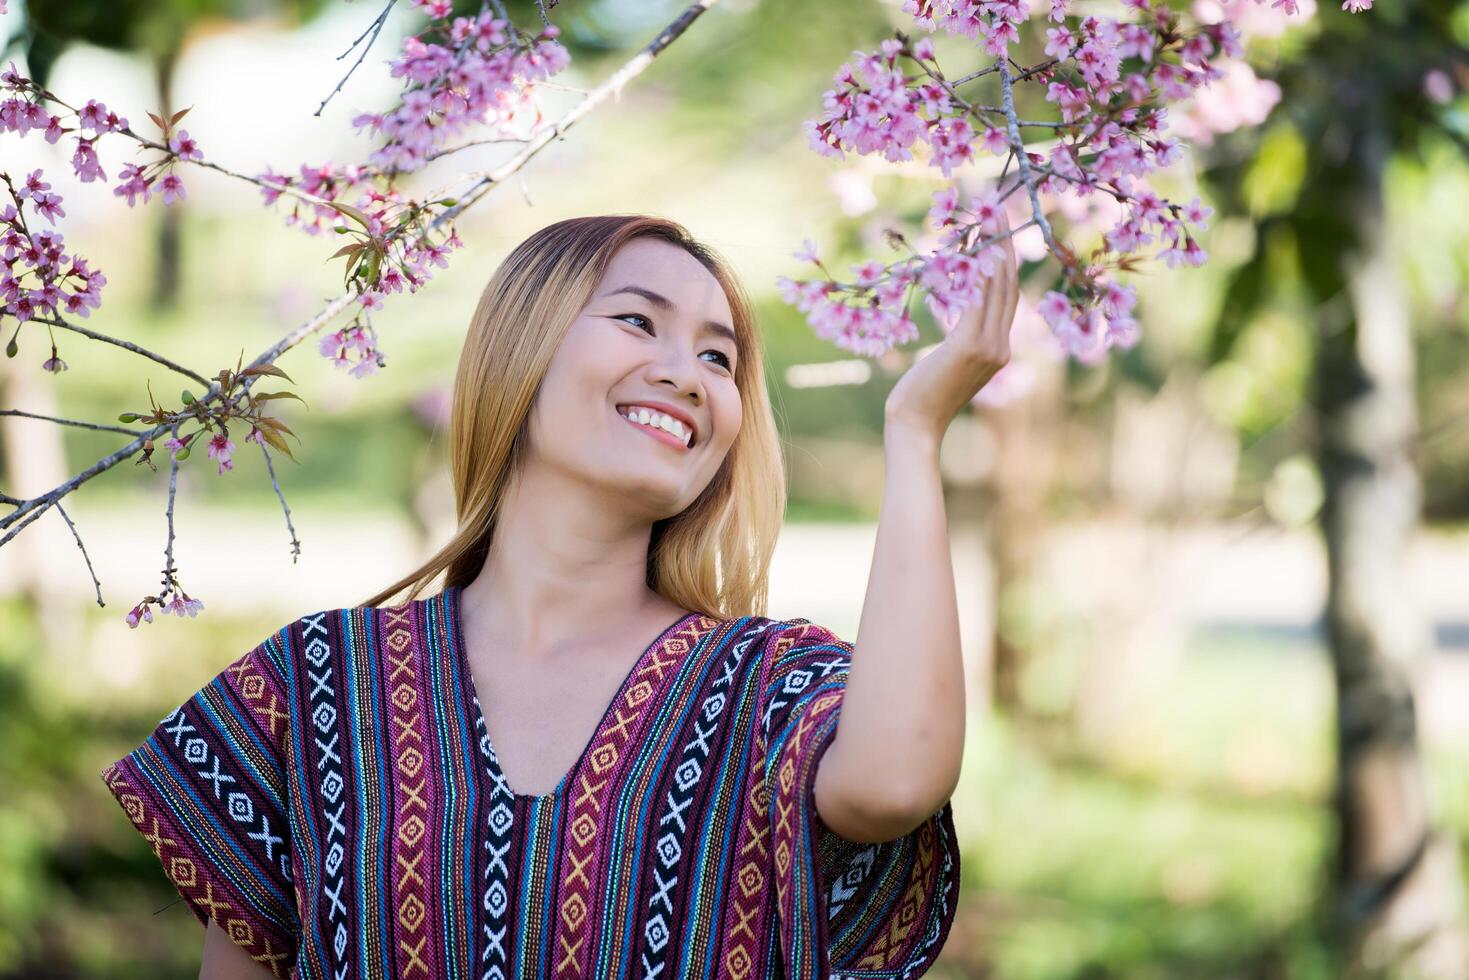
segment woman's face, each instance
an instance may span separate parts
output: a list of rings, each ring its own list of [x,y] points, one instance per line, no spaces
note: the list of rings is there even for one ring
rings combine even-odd
[[[591,299],[570,327],[551,362],[531,413],[530,424],[536,463],[622,498],[621,506],[649,523],[678,514],[694,501],[712,479],[741,428],[742,405],[734,377],[738,365],[731,310],[718,280],[696,259],[680,247],[657,239],[637,238],[619,248]],[[692,427],[692,444],[665,430],[626,419],[632,406],[662,403],[663,411]]]

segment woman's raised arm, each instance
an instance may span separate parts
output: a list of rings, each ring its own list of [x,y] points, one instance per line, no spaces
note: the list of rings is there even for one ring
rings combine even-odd
[[[957,786],[964,742],[965,696],[956,598],[939,464],[939,447],[949,422],[1009,360],[1009,335],[1019,297],[1017,262],[1008,234],[981,301],[967,310],[945,340],[910,368],[890,393],[886,405],[884,490],[872,565],[836,735],[818,766],[814,790],[817,811],[825,824],[841,836],[858,841],[889,841],[910,831],[943,806]]]

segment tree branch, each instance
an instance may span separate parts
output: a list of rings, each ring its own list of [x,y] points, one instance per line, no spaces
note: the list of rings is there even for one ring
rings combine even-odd
[[[66,321],[59,317],[35,316],[33,320],[62,328],[101,342],[111,344],[140,355],[208,387],[210,382],[201,375],[145,348],[131,342],[112,337]]]
[[[0,409],[0,416],[10,416],[30,418],[99,431],[110,431],[132,436],[139,436],[144,434],[135,430],[113,425],[92,423],[51,416],[15,409]]]
[[[340,61],[352,52],[364,39],[368,38],[357,60],[320,105],[313,115],[318,118],[327,104],[343,87],[346,82],[359,66],[378,37],[389,15],[398,0],[388,0],[387,4],[372,23],[336,60]]]
[[[273,487],[283,509],[288,530],[291,536],[291,545],[293,564],[298,561],[301,551],[301,546],[292,523],[289,509],[273,467],[272,457],[265,445],[261,443],[260,448],[265,460]]]
[[[554,140],[598,106],[616,95],[651,64],[652,60],[686,31],[697,18],[717,4],[718,0],[696,0],[650,42],[555,123],[542,126],[533,133],[522,150],[499,167],[481,177],[455,205],[447,208],[430,223],[430,231],[455,218],[518,170]],[[0,530],[10,530],[0,541],[2,547],[41,513],[87,481],[107,471],[142,449],[146,442],[167,432],[170,426],[162,425],[137,436],[131,443],[102,458],[47,493],[23,502],[11,513],[0,519]],[[321,311],[260,353],[251,363],[250,367],[268,365],[336,316],[356,299],[350,289],[330,301]],[[216,381],[196,400],[207,405],[220,397],[220,387]],[[246,378],[240,385],[242,398],[258,376]],[[241,177],[219,167],[213,168]],[[242,178],[257,183],[253,178]]]
[[[71,530],[93,580],[99,607],[106,607],[101,593],[100,584],[85,547],[74,523],[58,501],[56,508]]]

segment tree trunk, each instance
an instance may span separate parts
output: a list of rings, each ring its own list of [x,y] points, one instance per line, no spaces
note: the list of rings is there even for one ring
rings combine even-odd
[[[1469,976],[1469,947],[1464,928],[1464,896],[1456,837],[1433,828],[1415,718],[1412,673],[1430,647],[1430,635],[1405,578],[1405,552],[1419,519],[1420,485],[1408,452],[1416,432],[1414,361],[1409,315],[1386,238],[1381,188],[1387,140],[1374,114],[1384,110],[1370,95],[1356,123],[1347,196],[1332,203],[1350,217],[1354,251],[1341,257],[1349,312],[1336,302],[1323,302],[1314,380],[1318,431],[1317,457],[1326,492],[1320,523],[1328,560],[1329,580],[1325,620],[1336,685],[1338,769],[1333,801],[1339,831],[1330,905],[1332,927],[1348,958],[1347,977],[1382,976],[1461,980]]]
[[[155,312],[173,308],[178,302],[182,271],[181,219],[184,202],[175,201],[171,206],[161,208],[157,233],[155,278],[151,304]],[[176,110],[173,104],[173,82],[179,51],[175,46],[157,58],[155,64],[161,106],[166,118]]]

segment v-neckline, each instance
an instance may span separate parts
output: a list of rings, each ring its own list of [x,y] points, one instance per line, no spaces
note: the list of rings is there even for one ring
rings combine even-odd
[[[467,652],[461,614],[462,586],[454,585],[445,590],[448,607],[448,616],[454,639],[454,658],[476,715],[470,721],[484,733],[483,738],[488,750],[485,761],[495,781],[506,789],[516,801],[533,802],[553,800],[562,794],[584,762],[588,753],[603,730],[614,708],[623,697],[633,680],[652,656],[663,647],[671,633],[697,613],[685,613],[662,630],[642,652],[629,669],[602,713],[580,752],[552,790],[540,795],[520,793],[511,786],[502,769],[491,739]]]

